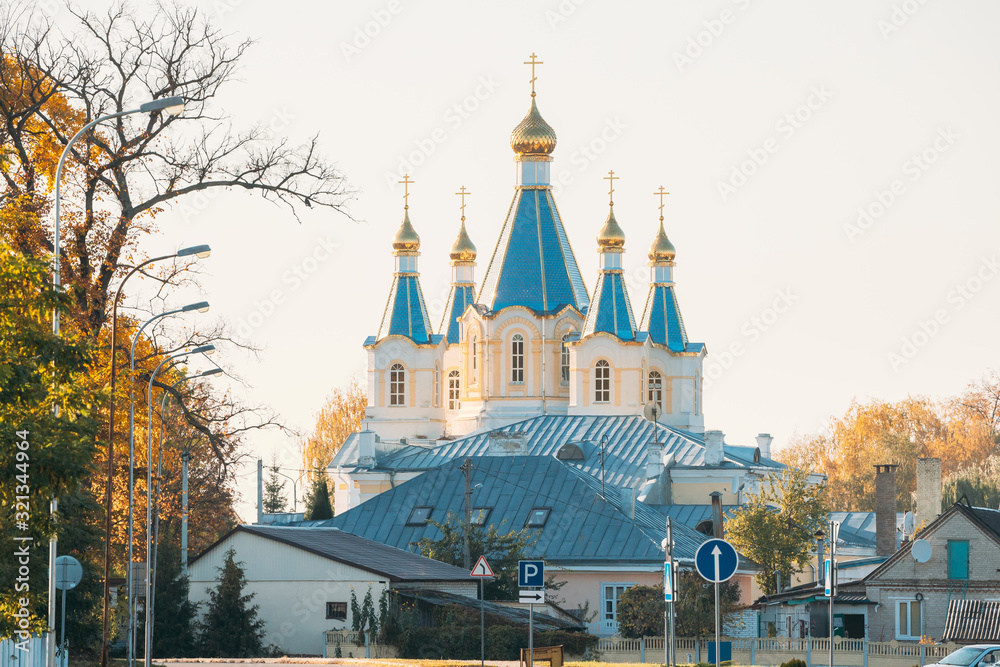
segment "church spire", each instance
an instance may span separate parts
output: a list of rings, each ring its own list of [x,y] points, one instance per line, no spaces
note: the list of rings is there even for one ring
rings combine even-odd
[[[675,352],[684,351],[688,343],[688,339],[677,301],[672,274],[676,252],[674,247],[665,234],[663,210],[664,202],[663,197],[668,194],[661,185],[659,190],[653,194],[660,198],[659,211],[659,228],[649,251],[650,269],[650,287],[639,329],[647,332],[654,343],[664,346]]]
[[[404,336],[419,344],[426,344],[430,342],[431,328],[420,284],[416,260],[419,255],[420,239],[410,221],[408,210],[408,186],[414,182],[406,174],[400,183],[404,185],[404,218],[394,237],[392,245],[395,259],[395,270],[393,283],[380,326],[377,339],[392,335]]]
[[[477,251],[467,232],[465,224],[465,197],[471,194],[463,185],[456,194],[461,197],[461,226],[458,236],[452,246],[450,253],[452,272],[452,282],[439,333],[446,337],[449,345],[460,342],[460,333],[458,319],[465,311],[467,307],[475,302],[474,271]]]
[[[618,179],[612,170],[605,179],[610,181],[608,216],[597,237],[598,251],[600,255],[600,271],[583,330],[583,337],[598,333],[612,334],[622,340],[634,341],[636,330],[634,316],[623,279],[622,258],[624,252],[625,236],[614,215],[613,182]]]

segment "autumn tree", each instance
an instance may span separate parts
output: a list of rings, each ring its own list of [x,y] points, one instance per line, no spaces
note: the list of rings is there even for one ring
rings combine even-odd
[[[794,574],[808,565],[815,532],[823,526],[828,516],[823,487],[809,482],[809,472],[789,467],[780,473],[771,473],[759,492],[748,493],[744,504],[737,508],[726,525],[726,537],[740,552],[760,566],[760,571],[756,578],[759,587],[767,594],[776,592],[775,572],[780,572],[782,579],[787,581]]]
[[[346,387],[335,389],[328,398],[316,418],[316,426],[302,443],[303,468],[308,471],[325,470],[348,436],[360,430],[367,404],[367,393],[356,380]]]
[[[1000,509],[1000,455],[992,455],[980,464],[970,466],[945,477],[943,481],[942,498],[942,511],[964,497],[972,506],[994,509]]]

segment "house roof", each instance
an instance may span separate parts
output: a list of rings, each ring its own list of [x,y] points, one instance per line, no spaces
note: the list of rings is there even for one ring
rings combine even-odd
[[[837,521],[841,524],[839,534],[839,545],[874,548],[876,544],[876,512],[837,512],[831,512],[829,516],[830,520]],[[897,533],[901,532],[904,519],[904,513],[896,512],[896,523]]]
[[[969,643],[983,641],[996,642],[1000,636],[1000,601],[966,600],[950,600],[942,641],[947,642]]]
[[[602,477],[601,442],[606,436],[604,474],[607,484],[627,488],[634,488],[646,480],[647,447],[655,441],[664,445],[664,456],[672,457],[672,468],[709,468],[705,463],[705,442],[701,435],[659,424],[655,425],[638,415],[598,416],[541,415],[510,424],[500,431],[481,431],[445,443],[409,444],[405,446],[392,445],[392,450],[376,458],[375,470],[413,471],[426,470],[459,458],[490,455],[491,436],[501,433],[523,436],[523,448],[529,456],[555,456],[562,447],[569,443],[577,444],[586,457],[574,463],[580,469],[597,478]],[[780,470],[784,468],[783,464],[764,458],[754,463],[751,448],[728,446],[724,446],[724,461],[716,468],[737,470],[750,468]],[[330,465],[350,467],[357,464],[357,438],[352,435]]]
[[[756,601],[755,605],[779,604],[800,605],[815,601],[830,601],[825,595],[825,585],[820,582],[810,582],[783,590],[779,593],[763,596]],[[877,604],[869,599],[864,590],[850,590],[849,585],[844,585],[842,590],[838,590],[834,600],[834,604],[847,604],[852,605]]]
[[[533,508],[547,508],[549,512],[537,542],[528,555],[545,558],[556,565],[627,563],[662,563],[664,557],[660,544],[665,535],[665,522],[661,513],[639,501],[635,501],[634,518],[630,516],[632,504],[631,496],[608,483],[602,496],[601,481],[572,464],[552,457],[530,456],[472,457],[473,467],[471,480],[473,487],[472,508],[491,508],[486,522],[498,524],[503,532],[522,528]],[[435,540],[441,536],[439,529],[430,524],[410,522],[414,507],[432,507],[430,519],[443,523],[449,511],[460,517],[464,509],[464,477],[456,461],[441,465],[376,496],[320,525],[337,527],[365,538],[404,549],[416,550],[414,544],[424,536]],[[677,524],[674,528],[676,556],[681,561],[692,560],[697,546],[708,538],[686,526]]]
[[[503,605],[487,600],[481,600],[434,590],[411,590],[403,589],[397,591],[397,595],[426,602],[435,605],[453,604],[479,611],[481,608],[487,614],[526,625],[532,620],[536,631],[559,630],[577,630],[585,627],[579,623],[573,623],[558,617],[545,613],[546,605],[536,605],[533,614],[533,619],[529,619],[529,610],[525,607],[516,607]]]
[[[247,526],[236,527],[194,559],[192,563],[202,558],[235,532],[242,532],[283,543],[328,559],[353,566],[385,577],[391,581],[471,581],[468,572],[460,568],[331,527]]]

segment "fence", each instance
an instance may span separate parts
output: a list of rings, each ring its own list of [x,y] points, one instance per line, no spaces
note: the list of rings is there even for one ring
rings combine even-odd
[[[960,647],[955,644],[941,644],[925,645],[893,641],[887,642],[873,642],[861,639],[847,639],[835,638],[834,645],[834,667],[908,667],[933,663]],[[731,642],[733,659],[736,664],[777,665],[797,657],[816,667],[829,665],[830,640],[825,638],[806,639],[790,638],[732,638],[723,637],[722,641]],[[664,663],[664,637],[649,637],[638,639],[627,639],[616,637],[604,637],[599,640],[597,648],[603,660],[610,662],[635,662]],[[677,663],[707,662],[709,640],[699,640],[692,638],[676,638]]]
[[[26,641],[27,651],[19,649],[15,641],[11,640],[0,641],[0,667],[45,667],[47,656],[47,634],[40,637],[32,637]]]
[[[365,637],[356,632],[349,632],[332,630],[324,632],[325,638],[325,650],[324,657],[334,658],[338,644],[343,658],[352,657],[365,657],[366,653]],[[399,656],[395,647],[377,644],[372,638],[367,649],[371,658],[394,658]]]

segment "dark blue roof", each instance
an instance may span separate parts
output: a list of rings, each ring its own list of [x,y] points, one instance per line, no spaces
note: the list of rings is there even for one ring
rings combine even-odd
[[[621,271],[600,271],[594,294],[583,329],[583,335],[588,336],[597,333],[609,333],[624,341],[635,341],[635,320]]]
[[[489,264],[480,293],[480,300],[494,312],[509,306],[523,306],[538,312],[551,312],[569,304],[582,312],[588,307],[589,299],[576,260],[555,206],[550,189],[518,188]]]
[[[460,342],[460,332],[458,318],[464,313],[468,306],[474,304],[474,285],[470,284],[453,284],[446,304],[443,318],[439,333],[447,339],[448,344],[454,344]]]
[[[419,344],[430,343],[432,331],[418,276],[417,274],[396,274],[392,286],[377,337],[377,341],[390,335],[404,336]]]
[[[532,456],[472,457],[473,508],[491,508],[487,523],[496,523],[502,532],[521,529],[533,508],[550,508],[550,513],[529,556],[543,557],[554,564],[663,562],[660,544],[665,534],[665,520],[659,512],[637,501],[634,519],[629,517],[631,501],[616,488],[608,486],[602,498],[600,481],[572,466],[551,457]],[[336,527],[359,536],[396,547],[415,550],[414,543],[423,537],[435,539],[442,535],[433,525],[406,525],[413,508],[419,506],[432,506],[431,519],[443,523],[449,511],[460,517],[464,509],[464,478],[458,461],[451,461],[382,493],[319,525]],[[705,536],[680,524],[675,530],[676,558],[689,561]]]
[[[676,352],[680,352],[686,349],[688,341],[673,285],[659,283],[651,285],[640,326],[643,331],[647,331],[654,342]]]

